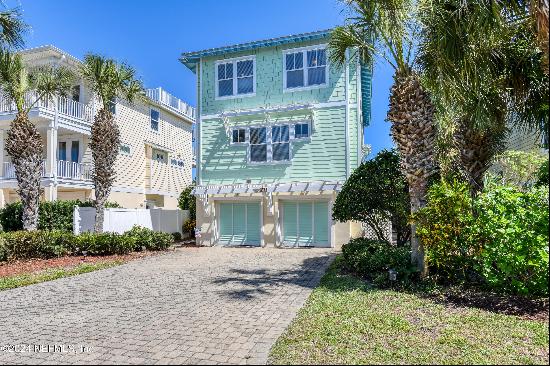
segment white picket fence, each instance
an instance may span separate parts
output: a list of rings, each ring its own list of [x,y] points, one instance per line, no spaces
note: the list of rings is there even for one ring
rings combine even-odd
[[[182,225],[189,217],[189,211],[177,209],[173,210],[163,209],[135,209],[105,208],[103,231],[110,232],[123,233],[131,229],[135,224],[144,227],[157,231],[169,233],[179,232],[182,233]],[[73,217],[73,231],[77,235],[83,232],[90,232],[94,230],[95,222],[95,208],[91,207],[75,207]]]

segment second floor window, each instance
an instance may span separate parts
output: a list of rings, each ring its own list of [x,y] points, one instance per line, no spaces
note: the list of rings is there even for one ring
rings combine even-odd
[[[236,128],[232,130],[232,143],[245,143],[246,141],[246,129],[242,128]]]
[[[255,92],[254,58],[249,58],[247,59],[239,59],[230,61],[222,62],[216,64],[216,97],[220,98],[251,94]]]
[[[272,161],[286,161],[290,159],[289,125],[282,125],[280,126],[272,126]]]
[[[289,52],[284,54],[284,63],[285,67],[284,76],[284,85],[285,89],[290,89],[308,87],[321,86],[327,84],[327,69],[326,48],[318,48],[316,49],[309,49]]]
[[[150,126],[151,130],[155,131],[159,131],[159,123],[160,115],[159,111],[152,109],[150,111]]]

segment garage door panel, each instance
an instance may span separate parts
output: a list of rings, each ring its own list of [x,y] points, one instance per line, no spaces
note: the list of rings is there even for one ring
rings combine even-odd
[[[283,240],[284,244],[292,246],[313,246],[330,247],[330,235],[328,211],[328,201],[307,201],[303,202],[297,201],[282,201],[282,210]]]
[[[231,203],[220,203],[220,216],[219,220],[220,224],[220,235],[219,242],[223,245],[260,245],[261,241],[261,211],[259,203],[247,203],[233,202]]]

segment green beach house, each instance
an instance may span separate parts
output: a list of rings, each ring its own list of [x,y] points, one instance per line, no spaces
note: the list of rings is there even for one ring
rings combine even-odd
[[[197,186],[194,192],[197,198],[198,245],[290,246],[338,247],[360,234],[360,225],[354,222],[338,223],[331,219],[332,205],[344,181],[360,163],[363,155],[363,126],[368,124],[370,116],[371,68],[361,64],[351,50],[344,66],[330,63],[327,45],[331,30],[326,30],[192,52],[183,53],[180,61],[197,76],[198,96],[196,138]]]

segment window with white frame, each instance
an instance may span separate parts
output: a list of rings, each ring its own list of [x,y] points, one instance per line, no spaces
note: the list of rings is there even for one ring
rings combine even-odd
[[[253,57],[252,58],[248,58],[225,61],[223,61],[216,63],[216,97],[219,98],[229,97],[254,94],[255,90],[255,61]]]
[[[286,161],[290,160],[290,149],[289,126],[287,125],[282,125],[278,126],[273,126],[271,129],[272,158],[272,161]]]
[[[267,162],[267,127],[259,127],[257,128],[250,128],[250,162]]]
[[[171,165],[175,167],[182,168],[184,167],[184,161],[182,159],[176,158],[171,158]]]
[[[317,48],[311,48],[295,51],[292,50],[284,54],[284,63],[285,67],[284,80],[284,88],[289,89],[327,85],[327,75],[328,71],[327,64],[326,49],[324,46]]]
[[[298,123],[294,125],[294,138],[296,139],[300,139],[309,138],[310,136],[310,127],[308,122],[304,122],[306,123]]]
[[[152,159],[155,161],[162,163],[166,163],[167,161],[167,152],[157,149],[153,149],[152,152]]]
[[[234,144],[241,143],[245,143],[246,141],[246,129],[244,128],[234,128],[232,131],[232,143]]]
[[[120,144],[119,148],[119,152],[123,155],[131,156],[131,146],[127,144]]]
[[[151,130],[159,132],[159,125],[160,115],[159,111],[152,109],[150,111],[150,126]]]

